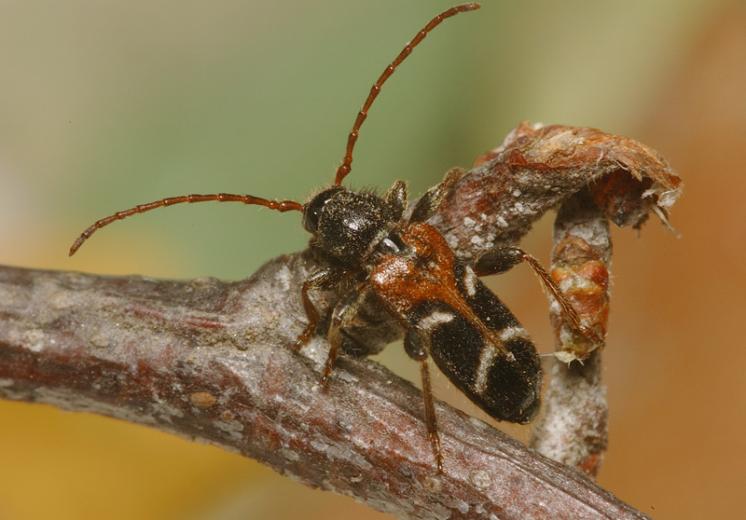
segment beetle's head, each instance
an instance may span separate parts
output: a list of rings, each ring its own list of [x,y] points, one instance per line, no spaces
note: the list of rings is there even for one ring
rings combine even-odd
[[[393,214],[389,202],[372,193],[351,191],[341,186],[333,186],[313,196],[305,205],[303,211],[303,222],[305,229],[314,234],[315,244],[330,255],[346,263],[353,263],[362,256],[387,228],[390,221],[398,216]]]

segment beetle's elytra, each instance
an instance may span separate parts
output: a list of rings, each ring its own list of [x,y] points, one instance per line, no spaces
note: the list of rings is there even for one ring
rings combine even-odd
[[[309,294],[312,289],[336,285],[353,288],[344,293],[331,312],[328,336],[330,347],[321,382],[328,383],[338,352],[365,353],[366,347],[346,332],[366,295],[372,291],[383,306],[405,329],[404,347],[408,355],[420,363],[427,429],[438,470],[442,470],[443,460],[433,403],[427,360],[431,356],[444,374],[475,403],[496,419],[522,423],[528,422],[539,408],[540,398],[541,368],[535,347],[512,313],[477,277],[501,272],[522,261],[528,261],[563,307],[566,315],[577,329],[585,332],[574,312],[536,261],[517,248],[500,249],[483,256],[472,267],[457,260],[441,234],[426,222],[436,211],[460,172],[453,172],[439,185],[427,191],[405,219],[407,196],[405,183],[398,181],[383,195],[347,190],[341,183],[351,170],[354,148],[361,127],[383,84],[425,36],[443,21],[459,13],[479,9],[479,4],[470,3],[453,7],[436,16],[422,28],[377,79],[355,120],[348,138],[342,164],[337,169],[334,184],[311,197],[304,205],[292,200],[279,201],[234,194],[185,195],[142,204],[99,220],[81,234],[69,250],[71,255],[97,230],[117,220],[150,210],[179,203],[214,201],[261,205],[277,211],[301,211],[304,229],[311,233],[310,248],[316,252],[326,266],[310,276],[303,285],[300,295],[309,321],[293,346],[296,350],[306,344],[316,331],[320,318]]]

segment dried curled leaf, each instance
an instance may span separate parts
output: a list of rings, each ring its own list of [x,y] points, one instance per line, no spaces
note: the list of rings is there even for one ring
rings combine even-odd
[[[681,193],[682,182],[665,160],[655,151],[632,139],[605,133],[597,129],[555,125],[545,126],[523,122],[510,133],[501,146],[478,158],[473,169],[456,182],[441,209],[430,221],[443,233],[452,248],[464,259],[473,259],[496,246],[516,243],[543,214],[587,186],[594,203],[617,225],[639,227],[653,210],[667,225],[667,212]]]

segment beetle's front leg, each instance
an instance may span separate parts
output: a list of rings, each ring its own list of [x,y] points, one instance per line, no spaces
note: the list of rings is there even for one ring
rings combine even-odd
[[[365,300],[367,286],[364,282],[351,292],[336,305],[332,313],[331,322],[328,335],[328,340],[330,347],[324,367],[321,382],[323,388],[327,386],[338,354],[344,339],[344,330],[353,320],[359,309]]]
[[[477,259],[474,265],[474,272],[481,277],[505,272],[521,262],[526,262],[531,268],[562,308],[563,314],[575,331],[597,343],[603,341],[596,331],[582,324],[580,318],[575,310],[551,277],[536,258],[517,247],[508,246],[496,248],[485,253]]]
[[[309,289],[324,287],[330,280],[332,276],[336,271],[327,268],[317,271],[311,275],[304,281],[301,291],[301,296],[308,323],[292,345],[292,348],[297,351],[307,344],[316,331],[320,317],[316,308],[309,296]]]

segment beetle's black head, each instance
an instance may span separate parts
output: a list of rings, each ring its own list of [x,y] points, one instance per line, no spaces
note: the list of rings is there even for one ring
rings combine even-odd
[[[304,207],[303,223],[306,230],[314,234],[315,244],[327,253],[345,263],[355,263],[370,247],[375,240],[379,239],[391,220],[400,216],[393,214],[389,202],[374,194],[365,192],[353,192],[338,185],[322,191],[310,199]]]

